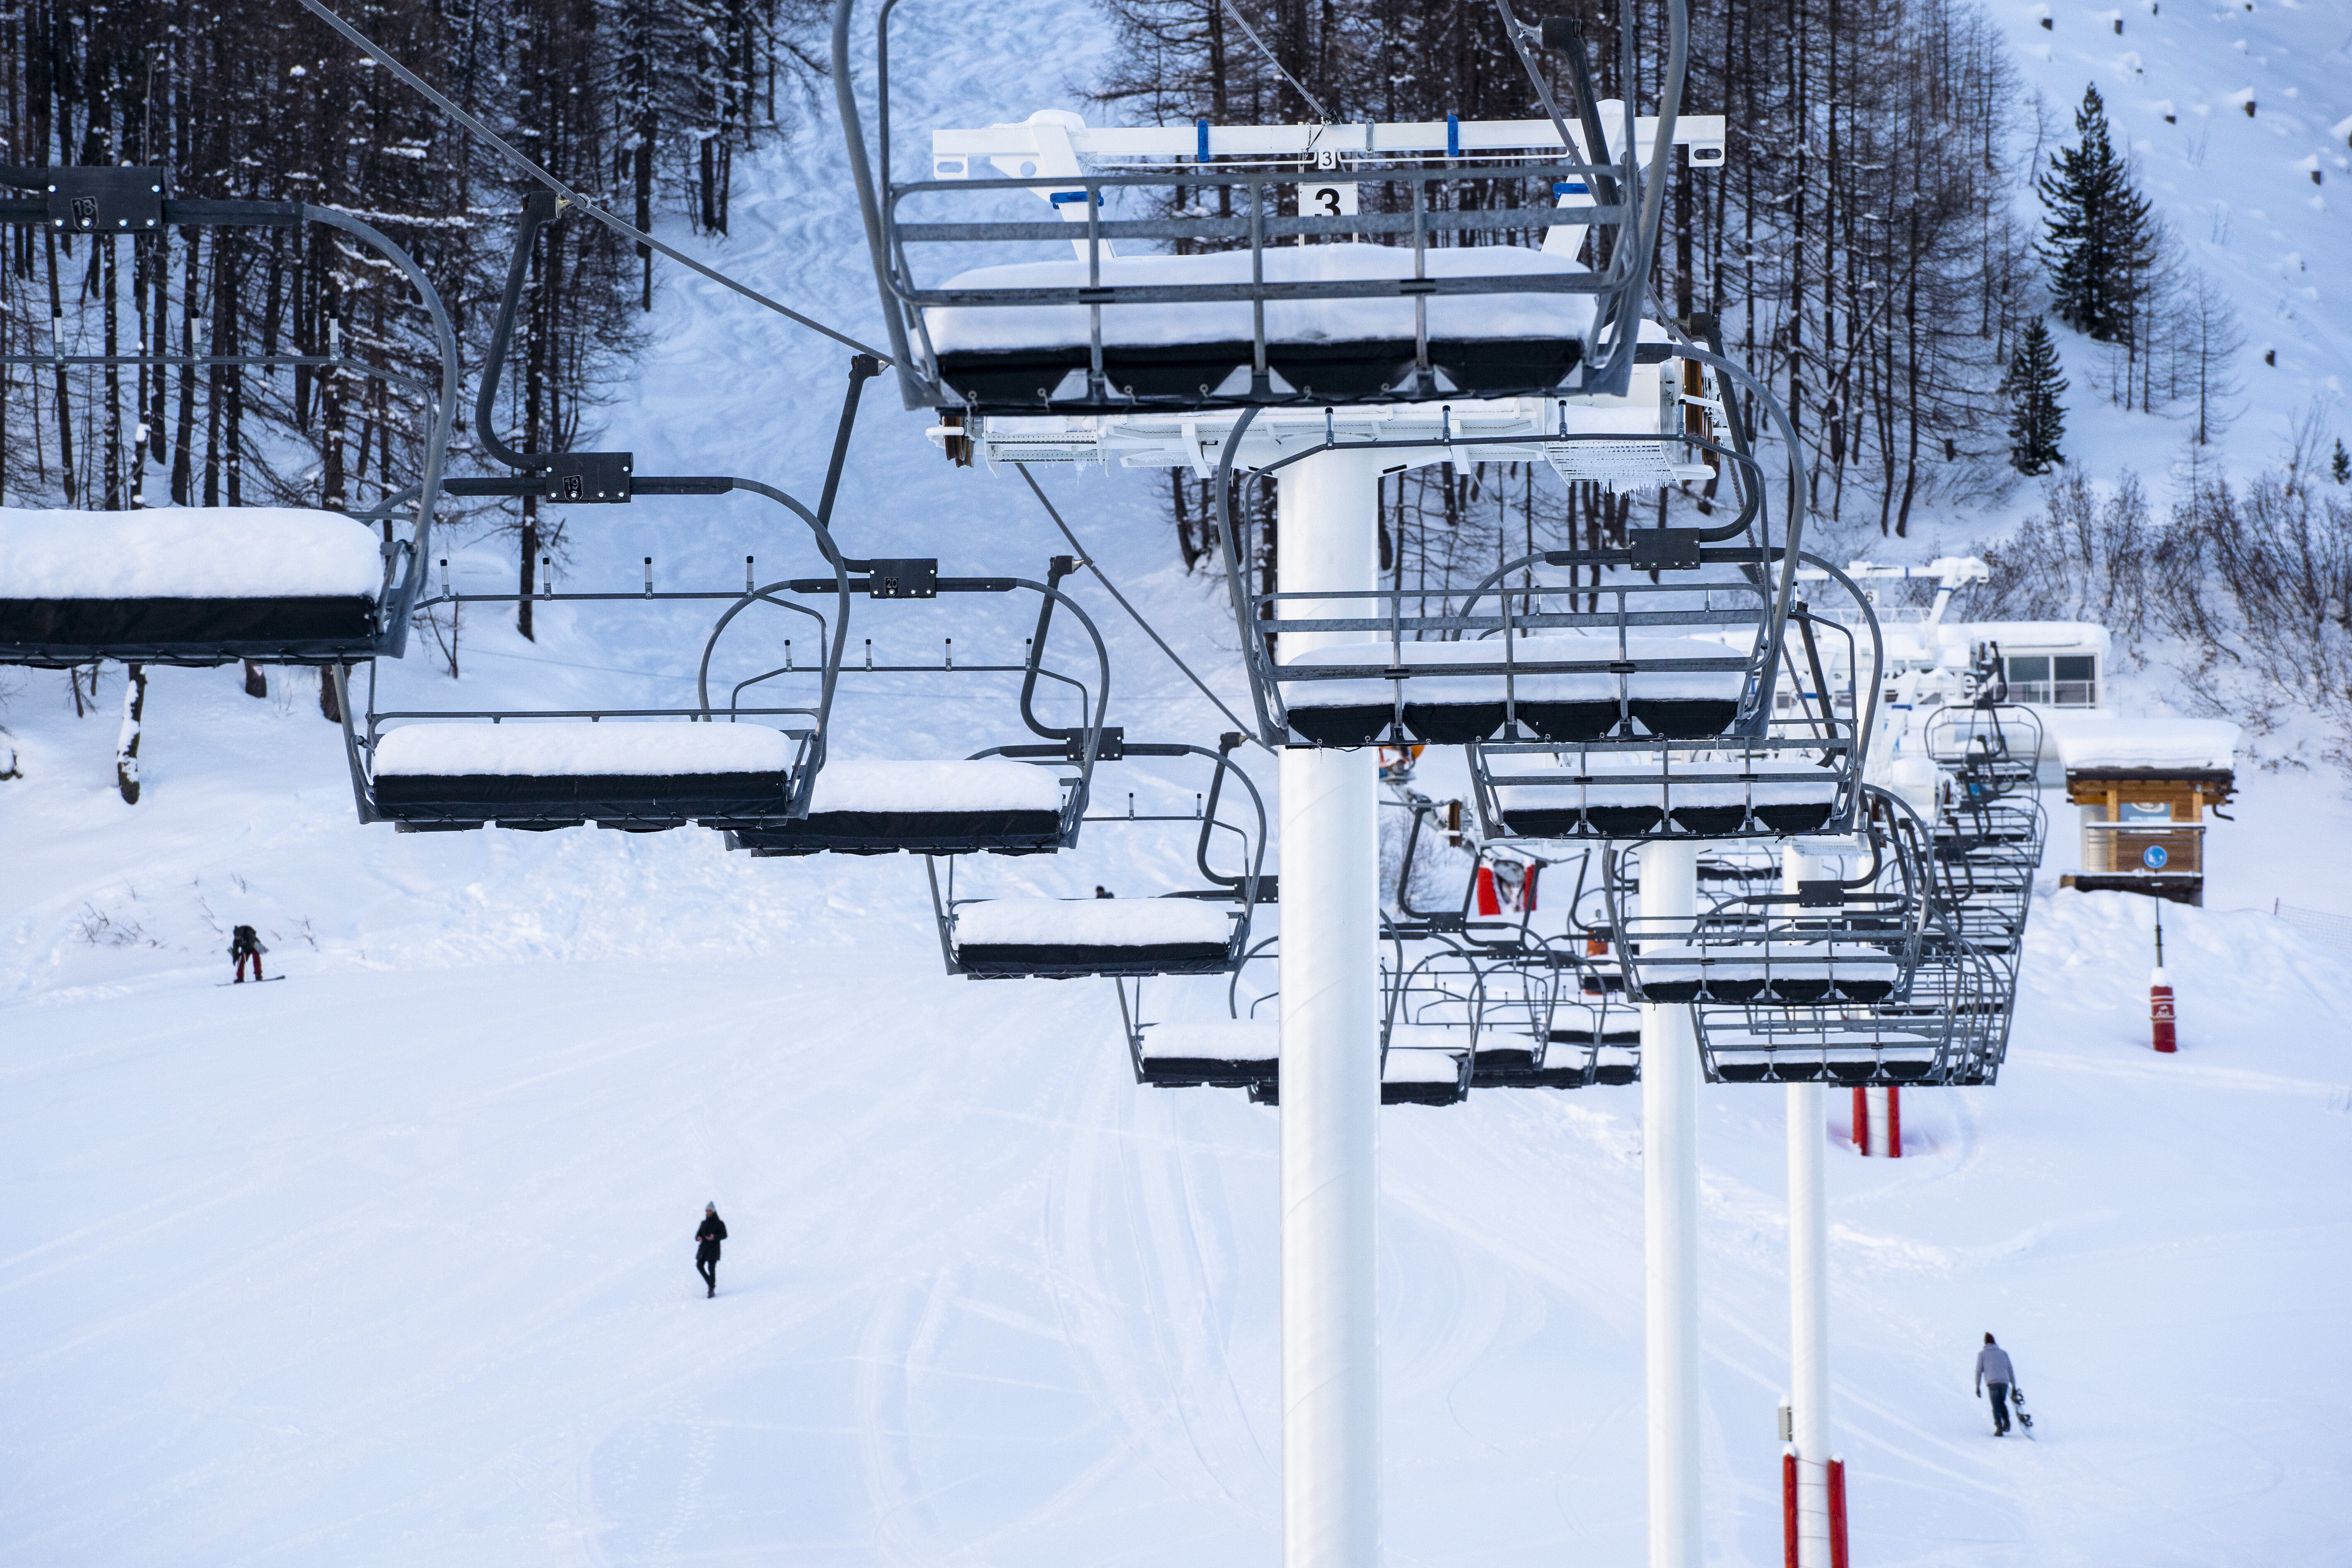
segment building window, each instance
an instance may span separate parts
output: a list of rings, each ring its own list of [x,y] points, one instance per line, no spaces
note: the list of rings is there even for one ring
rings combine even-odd
[[[2062,707],[2096,707],[2097,700],[2096,656],[2009,656],[2004,661],[2011,701]]]

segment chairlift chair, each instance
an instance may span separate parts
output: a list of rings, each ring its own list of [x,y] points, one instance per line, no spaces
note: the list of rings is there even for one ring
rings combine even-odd
[[[1165,1088],[1217,1087],[1246,1089],[1254,1099],[1275,1085],[1279,1070],[1278,992],[1244,996],[1244,975],[1252,962],[1276,963],[1276,937],[1266,935],[1245,946],[1231,969],[1225,989],[1224,1016],[1196,1020],[1157,1021],[1147,1017],[1142,976],[1114,976],[1130,1063],[1139,1085]]]
[[[1574,118],[1407,124],[1088,128],[1076,114],[1048,110],[1014,125],[935,131],[914,180],[898,174],[889,44],[897,0],[880,5],[869,59],[853,43],[853,0],[836,0],[832,44],[835,94],[905,405],[942,410],[969,440],[982,422],[1244,406],[1278,401],[1350,405],[1625,390],[1648,256],[1662,211],[1660,155],[1683,145],[1697,167],[1723,162],[1723,120],[1678,112],[1688,24],[1675,2],[1669,91],[1656,121],[1591,96],[1584,43],[1572,27],[1547,42],[1567,51],[1580,85]],[[1499,229],[1534,227],[1524,207],[1496,208],[1489,192],[1500,182],[1551,211],[1542,249],[1482,243]],[[1620,0],[1626,79],[1634,75],[1635,5]],[[981,266],[1024,242],[1046,257]],[[1138,255],[1136,243],[1173,243],[1186,254]],[[870,119],[856,93],[868,80],[876,100]],[[1597,266],[1578,259],[1590,232]]]
[[[706,640],[698,674],[698,705],[676,709],[526,710],[379,710],[376,673],[371,667],[363,715],[346,699],[342,706],[349,763],[362,822],[391,821],[402,831],[446,831],[499,826],[539,831],[595,824],[628,831],[658,831],[695,823],[723,829],[736,823],[785,819],[806,807],[824,753],[824,741],[847,632],[853,577],[826,530],[803,512],[833,577],[745,585],[743,591],[655,591],[649,565],[642,592],[555,592],[550,584],[532,597],[548,603],[729,603]],[[721,704],[711,702],[709,675],[716,645],[742,612],[760,605],[810,620],[820,657],[797,670],[772,670],[738,683]],[[803,702],[754,706],[743,702],[745,689],[787,672],[813,682],[814,689]],[[459,594],[446,588],[421,605],[515,602],[519,594]],[[834,592],[830,616],[783,595],[793,588],[814,593],[821,585]]]
[[[1649,916],[1629,906],[1635,891],[1628,857],[1611,851],[1605,874],[1617,952],[1630,996],[1643,1002],[1672,1005],[1696,1003],[1759,1006],[1867,1005],[1905,999],[1918,964],[1931,916],[1938,915],[1932,858],[1927,853],[1924,826],[1894,795],[1865,786],[1869,805],[1864,823],[1871,865],[1855,878],[1811,880],[1795,892],[1741,892],[1717,896],[1692,917]]]
[[[1076,843],[1083,824],[1096,763],[1120,754],[1124,734],[1105,723],[1110,675],[1107,647],[1090,617],[1058,584],[1076,568],[1074,557],[1058,556],[1043,582],[1016,577],[942,577],[935,559],[867,563],[869,593],[875,600],[935,601],[943,596],[1034,593],[1041,602],[1035,629],[1020,663],[982,663],[957,658],[948,638],[939,663],[881,663],[851,661],[843,672],[854,681],[868,674],[937,674],[955,678],[1018,675],[1018,717],[1043,742],[986,748],[965,758],[875,760],[824,757],[817,766],[803,812],[730,826],[726,844],[764,858],[828,853],[872,855],[905,852],[931,856],[1050,853]],[[1094,658],[1090,679],[1070,675],[1047,662],[1048,642],[1057,609],[1075,621]],[[1056,727],[1039,718],[1035,705],[1040,682],[1066,690],[1076,700],[1077,722]],[[819,591],[823,584],[805,580],[788,585],[795,592]]]
[[[1695,1009],[1702,1059],[1710,1081],[1748,1083],[1823,1082],[1839,1087],[1899,1086],[1986,1086],[1996,1080],[2014,1006],[2014,975],[2000,960],[1947,932],[1929,943],[1904,1000],[1865,1005],[1834,1005],[1804,1007],[1701,1005]]]
[[[1233,733],[1217,751],[1188,744],[1121,742],[1120,759],[1199,757],[1210,759],[1213,771],[1196,814],[1134,813],[1131,795],[1128,813],[1098,812],[1086,820],[1105,825],[1178,822],[1199,825],[1193,858],[1206,887],[1152,898],[958,898],[954,859],[949,858],[944,886],[936,858],[927,867],[942,949],[949,973],[977,978],[1189,975],[1229,973],[1239,966],[1247,949],[1253,908],[1274,890],[1262,871],[1267,829],[1265,806],[1256,786],[1229,756],[1244,737]],[[1221,831],[1237,839],[1241,869],[1230,875],[1211,866],[1212,841]],[[1229,774],[1246,790],[1249,811],[1238,824],[1219,816]]]
[[[153,167],[0,169],[0,184],[39,194],[0,200],[0,223],[108,240],[177,228],[327,226],[374,251],[417,291],[430,322],[438,378],[347,353],[334,321],[325,353],[248,355],[66,354],[59,341],[49,354],[0,353],[0,363],[54,367],[215,364],[308,367],[383,383],[428,409],[421,479],[352,511],[274,506],[154,508],[130,513],[0,509],[0,664],[62,668],[104,660],[201,667],[236,661],[338,666],[402,654],[425,574],[458,395],[459,357],[448,315],[429,278],[407,251],[370,224],[341,210],[298,202],[192,200],[172,193],[170,169]]]
[[[1768,838],[1851,831],[1859,806],[1861,769],[1875,712],[1874,686],[1858,712],[1841,713],[1833,702],[1808,695],[1786,712],[1772,700],[1777,679],[1818,694],[1822,682],[1796,679],[1797,660],[1819,668],[1821,637],[1847,639],[1849,658],[1861,653],[1855,627],[1801,607],[1792,619],[1796,636],[1781,637],[1767,623],[1769,605],[1755,582],[1683,585],[1682,605],[1658,587],[1622,579],[1600,589],[1539,585],[1513,591],[1525,602],[1616,595],[1616,610],[1580,618],[1617,624],[1599,636],[1615,659],[1587,658],[1573,678],[1607,694],[1580,736],[1555,727],[1473,743],[1468,752],[1482,832],[1496,839]],[[1635,627],[1660,619],[1719,627],[1716,635],[1746,646],[1751,661],[1729,675],[1731,647],[1694,637],[1683,641],[1718,657],[1677,655],[1667,639],[1636,637]],[[1859,635],[1877,658],[1876,627],[1857,591]],[[1722,603],[1745,594],[1744,626],[1723,616]],[[1708,680],[1723,682],[1709,703],[1699,700]],[[1643,681],[1669,695],[1643,702]],[[1537,647],[1550,639],[1531,636],[1516,646]]]
[[[1278,991],[1244,996],[1244,981],[1252,963],[1278,963],[1278,937],[1266,936],[1250,944],[1228,978],[1225,1018],[1207,1021],[1156,1022],[1147,1017],[1140,978],[1117,981],[1125,1031],[1137,1082],[1156,1087],[1223,1087],[1245,1089],[1254,1104],[1280,1105]],[[1471,1086],[1471,1052],[1467,1040],[1444,1026],[1420,1036],[1409,1023],[1399,1036],[1391,1010],[1384,1008],[1378,1047],[1381,1054],[1381,1104],[1448,1105],[1466,1098]],[[1397,974],[1399,965],[1384,962],[1384,974]]]
[[[1556,1006],[1542,1061],[1530,1079],[1532,1087],[1620,1087],[1639,1081],[1641,1034],[1638,1007],[1605,992],[1598,996],[1563,997]]]

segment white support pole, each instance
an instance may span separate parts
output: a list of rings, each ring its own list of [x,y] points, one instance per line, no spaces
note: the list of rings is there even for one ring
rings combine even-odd
[[[1280,756],[1281,959],[1280,1153],[1282,1222],[1284,1568],[1377,1568],[1380,1547],[1376,1234],[1380,1097],[1377,752],[1289,748]],[[1365,590],[1377,585],[1378,454],[1327,452],[1284,470],[1279,479],[1278,569],[1283,590]],[[1287,658],[1345,635],[1288,633],[1277,653]],[[1332,616],[1373,614],[1370,600],[1334,600],[1322,609]],[[1285,601],[1285,616],[1315,616],[1315,601]]]
[[[1700,1072],[1693,1006],[1644,1004],[1642,1008],[1643,1142],[1644,1178],[1649,1568],[1702,1568],[1698,1279],[1696,1101]],[[1640,848],[1640,916],[1687,921],[1696,913],[1696,849],[1694,842],[1653,842]]]
[[[1818,1081],[1788,1083],[1784,1090],[1786,1100],[1793,1438],[1797,1453],[1799,1568],[1831,1568],[1826,1462],[1831,1455],[1827,1245],[1823,1147],[1826,1138],[1823,1085]],[[1816,860],[1793,847],[1783,849],[1783,891],[1795,894],[1802,879],[1822,875]]]

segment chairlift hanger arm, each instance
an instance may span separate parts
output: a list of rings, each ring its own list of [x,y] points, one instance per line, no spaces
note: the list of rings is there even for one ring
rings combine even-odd
[[[543,469],[553,453],[519,454],[498,437],[495,401],[531,254],[540,228],[558,218],[566,200],[555,191],[534,191],[527,194],[519,217],[508,279],[501,294],[498,316],[480,376],[476,405],[476,431],[492,457],[509,467],[534,472]]]
[[[1503,19],[1505,34],[1563,147],[1572,144],[1573,137],[1553,98],[1549,83],[1546,80],[1528,47],[1527,35],[1530,30],[1521,25],[1512,11],[1508,0],[1494,0]],[[1595,143],[1605,148],[1605,141]]]
[[[1608,142],[1592,81],[1589,56],[1579,18],[1572,11],[1563,17],[1546,19],[1541,31],[1546,47],[1563,48],[1568,54],[1572,88],[1587,148],[1601,148],[1604,156]],[[1692,141],[1691,161],[1720,163],[1724,156],[1724,117],[1692,117],[1689,122],[1695,134],[1710,120],[1716,139],[1710,145]],[[1595,180],[1592,195],[1608,205],[1616,205],[1618,197],[1613,176]],[[1701,158],[1702,145],[1712,154],[1711,158]],[[1636,121],[1636,141],[1640,137],[1640,121]],[[1555,29],[1555,22],[1565,25]]]
[[[1245,728],[1244,722],[1192,671],[1108,578],[1099,566],[1085,551],[1074,532],[1046,495],[1027,466],[1018,466],[1025,483],[1074,550],[1078,564],[1086,567],[1178,668],[1224,716]],[[1264,742],[1253,735],[1244,737],[1264,749]]]

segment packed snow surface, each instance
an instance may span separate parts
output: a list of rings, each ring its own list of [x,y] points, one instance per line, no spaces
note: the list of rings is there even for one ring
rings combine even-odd
[[[407,724],[383,731],[375,748],[374,772],[379,775],[634,776],[788,773],[796,743],[782,732],[754,724],[637,721],[616,720]]]
[[[368,526],[334,512],[277,507],[194,507],[124,511],[0,509],[0,598],[45,599],[375,597],[383,583],[380,539]]]
[[[955,935],[959,945],[1132,947],[1227,942],[1233,925],[1227,903],[1191,899],[1111,899],[1066,900],[1004,899],[962,905],[956,910]]]
[[[341,742],[307,673],[272,671],[269,700],[243,696],[239,670],[150,669],[140,805],[112,790],[121,669],[107,668],[100,717],[78,720],[58,674],[12,674],[4,721],[24,776],[0,784],[0,1423],[13,1466],[0,1500],[0,1561],[41,1564],[648,1565],[673,1563],[1274,1564],[1280,1563],[1279,1114],[1233,1091],[1139,1088],[1107,984],[964,981],[943,974],[922,867],[907,858],[729,857],[712,832],[397,835],[355,823]],[[2340,1304],[2352,1295],[2352,961],[2269,911],[2273,898],[2339,913],[2352,816],[2331,777],[2246,770],[2238,820],[2210,826],[2207,908],[2163,910],[2182,1051],[2148,1051],[2149,903],[2053,889],[2068,851],[2054,842],[2029,931],[2017,1034],[1998,1087],[1906,1093],[1904,1160],[1856,1157],[1844,1096],[1826,1097],[1834,1445],[1847,1459],[1855,1563],[1875,1568],[2168,1568],[2334,1563],[2352,1533],[2352,1369]],[[1381,1113],[1381,1535],[1392,1562],[1503,1568],[1638,1563],[1644,1547],[1641,1090],[1500,1091]],[[2117,39],[2094,12],[2005,22],[2055,115],[2141,54],[2148,86],[2108,100],[2176,223],[2278,342],[2277,392],[2239,428],[2256,448],[2347,360],[2327,214],[2296,161],[2320,147],[2337,62],[2309,4],[2224,13],[2169,4]],[[1781,1553],[1775,1405],[1789,1385],[1785,1095],[1731,1084],[1699,1089],[1703,1510],[1709,1563],[1762,1568]],[[839,407],[836,351],[673,268],[657,300],[640,384],[599,412],[647,472],[746,472],[814,494]],[[423,636],[380,670],[386,708],[682,706],[709,620],[633,601],[540,605],[537,643],[476,607],[454,681]],[[1018,482],[940,463],[912,416],[869,394],[835,518],[846,548],[1012,571],[1070,549]],[[834,127],[820,118],[736,194],[731,239],[669,238],[872,342],[876,295]],[[1081,542],[1229,704],[1246,711],[1220,588],[1176,561],[1161,473],[1045,477]],[[898,63],[903,136],[1024,114],[1037,89],[1006,58],[1098,82],[1108,23],[1097,6],[1005,9]],[[728,587],[779,548],[762,502],[654,497],[569,518],[572,584],[630,593],[649,553],[668,581]],[[957,676],[876,675],[835,749],[949,757],[1004,740]],[[978,862],[1011,895],[1164,891],[1190,879],[1190,837],[1089,833],[1076,851]],[[1200,738],[1231,727],[1086,580],[1072,580],[1113,647],[1117,721]],[[2015,1356],[2041,1440],[1995,1440],[1969,1371],[1987,1329]],[[1225,1028],[1227,986],[1215,977],[1147,985],[1153,1050],[1186,1054],[1178,1027]],[[2069,463],[2092,462],[2126,416],[2074,361]],[[954,634],[1013,664],[1034,616],[974,603]],[[227,926],[257,923],[283,984],[227,987]],[[732,1230],[713,1301],[692,1273],[693,1228],[713,1198]],[[511,544],[452,548],[459,584],[510,592]],[[1418,785],[1438,798],[1466,789],[1457,753],[1429,750]],[[1196,783],[1172,773],[1145,803],[1188,810]],[[2262,80],[2259,121],[2217,96]],[[908,637],[884,663],[939,654]]]
[[[1432,339],[1570,339],[1583,336],[1593,310],[1591,294],[1517,292],[1427,298],[1427,331]],[[1077,305],[935,306],[925,311],[934,347],[941,353],[1084,345],[1090,341],[1090,310]],[[1282,342],[1412,340],[1415,331],[1413,299],[1276,300],[1265,305],[1266,339]],[[1254,337],[1250,303],[1176,303],[1115,304],[1101,310],[1104,342],[1135,347],[1247,342]],[[1413,279],[1413,252],[1402,247],[1341,243],[1266,248],[1264,277],[1272,282]],[[1108,287],[1248,283],[1252,275],[1251,254],[1244,250],[1183,256],[1106,257],[1100,263],[1099,284]],[[1428,278],[1585,275],[1582,265],[1524,247],[1496,246],[1424,251]],[[985,266],[959,273],[940,286],[948,290],[1090,287],[1087,262],[1074,258]]]
[[[2157,769],[2232,770],[2240,728],[2229,722],[2184,719],[2112,719],[2055,714],[2048,722],[2066,769]]]
[[[889,761],[828,759],[817,775],[811,813],[954,813],[986,811],[1059,811],[1063,798],[1058,775],[1049,769],[998,757],[973,761]]]

